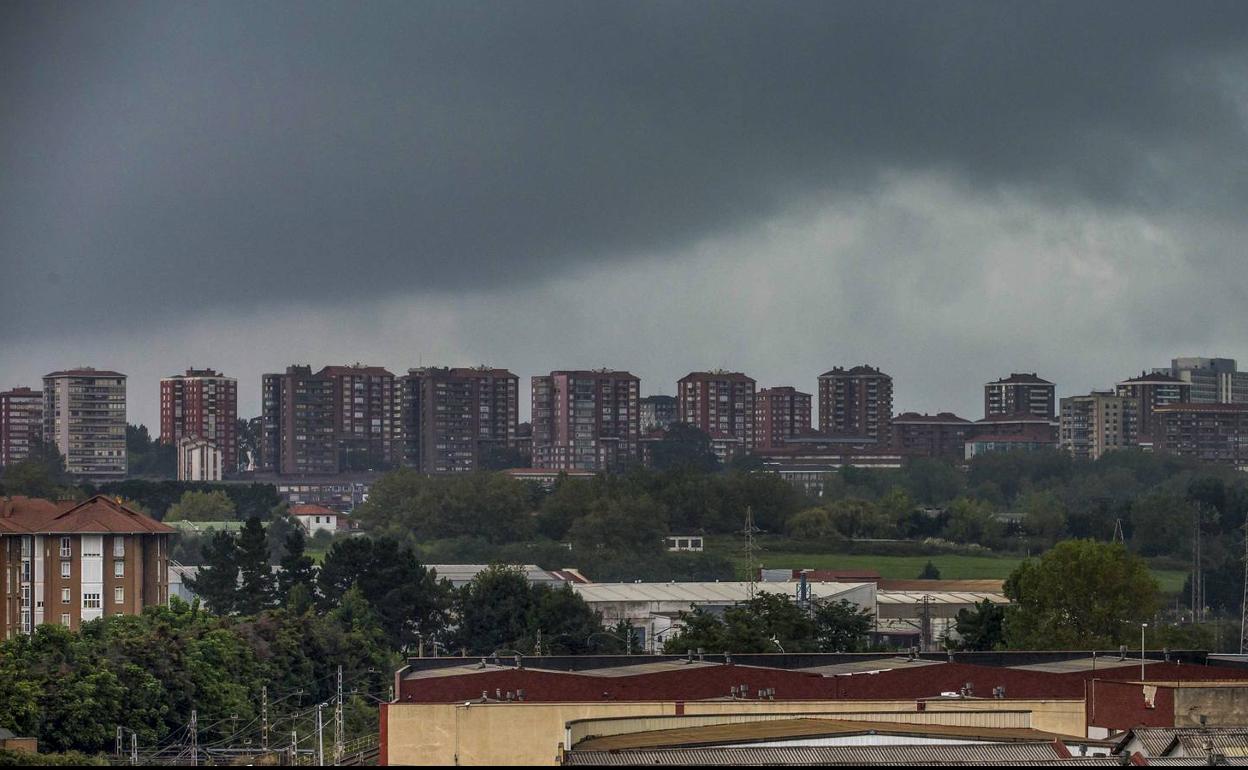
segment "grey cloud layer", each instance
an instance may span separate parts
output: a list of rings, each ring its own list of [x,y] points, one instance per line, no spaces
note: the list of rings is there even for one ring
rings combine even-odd
[[[686,251],[700,239],[745,231],[815,196],[850,206],[879,188],[881,175],[940,173],[983,191],[1022,190],[1049,206],[1149,213],[1193,235],[1181,250],[1211,276],[1238,265],[1227,230],[1248,202],[1244,94],[1248,3],[1078,3],[455,3],[8,4],[0,15],[0,340],[61,335],[78,322],[130,330],[157,316],[206,317],[220,308],[243,314],[308,303],[346,305],[380,296],[453,296],[471,286],[539,285],[567,268]],[[103,312],[99,297],[123,300]]]

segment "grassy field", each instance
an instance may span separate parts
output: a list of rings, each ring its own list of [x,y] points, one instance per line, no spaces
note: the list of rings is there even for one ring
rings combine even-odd
[[[757,558],[766,568],[859,569],[874,569],[883,577],[893,579],[915,579],[930,559],[944,579],[1005,579],[1023,559],[1012,556],[982,556],[955,554],[942,554],[927,556],[905,556],[858,554],[808,553],[763,550]],[[1187,574],[1183,571],[1153,569],[1153,573],[1165,593],[1181,592]],[[739,571],[745,571],[745,559],[742,554],[728,554]]]

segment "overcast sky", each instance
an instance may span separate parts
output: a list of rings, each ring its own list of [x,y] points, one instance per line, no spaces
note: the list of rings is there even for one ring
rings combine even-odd
[[[1058,383],[1060,396],[1105,386],[1178,355],[1248,355],[1248,2],[1020,2],[466,2],[445,3],[13,2],[0,4],[0,387],[38,384],[48,370],[86,364],[130,374],[130,421],[157,423],[159,376],[210,365],[240,379],[240,413],[259,413],[260,374],[293,364],[367,363],[388,366],[496,364],[528,376],[557,368],[618,367],[641,376],[643,393],[669,393],[688,370],[723,367],[813,392],[817,374],[835,365],[874,364],[895,376],[895,408],[982,415],[982,383],[1014,371],[1034,371]]]

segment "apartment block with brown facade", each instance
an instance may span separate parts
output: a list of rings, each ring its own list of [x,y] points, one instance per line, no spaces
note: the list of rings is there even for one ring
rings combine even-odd
[[[411,370],[400,379],[402,454],[403,464],[428,473],[472,472],[481,468],[483,459],[490,450],[516,445],[517,439],[518,415],[518,377],[510,371],[488,367],[458,368],[427,367]]]
[[[678,381],[677,396],[678,421],[702,430],[709,435],[722,462],[734,455],[753,451],[756,438],[756,380],[742,373],[716,370],[690,373]]]
[[[328,366],[315,373],[307,366],[290,366],[285,373],[262,375],[262,419],[261,470],[287,475],[333,474],[346,471],[380,470],[397,464],[401,454],[400,398],[394,375],[383,368],[357,364],[349,366]]]
[[[893,379],[876,367],[861,365],[846,369],[837,366],[818,377],[819,399],[819,432],[834,436],[856,437],[873,440],[880,447],[891,446],[893,395]]]
[[[1143,373],[1139,376],[1119,382],[1116,386],[1116,395],[1133,400],[1135,405],[1124,429],[1129,443],[1149,445],[1153,444],[1157,427],[1154,415],[1156,409],[1164,405],[1189,403],[1191,399],[1191,384],[1172,375],[1158,372]]]
[[[41,440],[43,429],[43,392],[23,387],[0,393],[0,467],[21,461],[27,458],[33,445]]]
[[[4,638],[29,633],[40,624],[51,623],[78,630],[82,623],[110,615],[138,614],[146,607],[168,602],[168,560],[170,536],[174,529],[101,494],[82,502],[54,501],[22,497],[0,498],[0,572],[4,597],[0,634]]]
[[[1002,415],[1028,414],[1053,421],[1055,417],[1055,385],[1033,373],[1011,373],[1009,376],[984,385],[984,418]]]
[[[637,459],[640,435],[639,378],[629,372],[603,369],[556,371],[532,378],[532,442],[533,464],[535,468],[566,470],[602,470],[623,468]]]
[[[1153,451],[1198,459],[1203,462],[1227,464],[1241,470],[1248,469],[1248,404],[1174,403],[1154,407],[1152,421]]]
[[[801,392],[790,386],[762,389],[755,394],[755,448],[762,449],[783,447],[786,439],[810,431],[812,427],[812,395]]]
[[[211,369],[189,369],[183,374],[162,378],[160,385],[161,411],[160,442],[178,447],[183,439],[201,439],[220,451],[223,469],[228,473],[237,470],[237,379],[223,375]]]
[[[895,416],[892,421],[893,444],[895,451],[904,456],[911,457],[918,456],[961,460],[964,454],[965,442],[973,434],[974,423],[949,412],[942,412],[935,415],[907,412]]]

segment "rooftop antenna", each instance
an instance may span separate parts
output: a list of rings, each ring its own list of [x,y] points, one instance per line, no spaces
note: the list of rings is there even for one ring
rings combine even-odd
[[[1122,522],[1122,518],[1117,518],[1115,522],[1115,527],[1112,540],[1113,543],[1124,544],[1124,536]]]
[[[762,531],[755,526],[753,514],[751,506],[747,506],[745,525],[741,533],[745,536],[746,542],[744,549],[746,557],[748,599],[752,601],[756,595],[758,572],[756,554],[759,548],[754,536]]]

